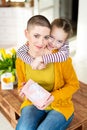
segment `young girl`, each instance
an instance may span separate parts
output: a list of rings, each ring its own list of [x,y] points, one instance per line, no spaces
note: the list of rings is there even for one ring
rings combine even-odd
[[[41,69],[45,67],[46,66],[43,66],[39,67],[42,62],[45,64],[51,63],[54,62],[62,62],[66,60],[68,58],[69,54],[69,49],[68,38],[71,36],[72,32],[72,27],[69,21],[65,19],[59,18],[61,19],[55,19],[51,24],[52,29],[51,32],[51,36],[49,38],[49,44],[47,45],[47,49],[50,50],[48,53],[49,54],[42,55],[44,56],[39,56],[39,57],[34,59],[27,54],[27,53],[29,49],[29,42],[28,42],[24,45],[18,49],[17,53],[18,57],[19,57],[26,63],[31,65],[33,69]],[[57,37],[56,43],[54,46],[55,39],[54,34],[56,29],[60,31],[60,32]],[[49,52],[53,50],[55,49],[59,49],[59,51],[58,52],[53,54]],[[65,36],[65,37],[63,36],[64,34]],[[62,34],[61,32],[62,30]]]

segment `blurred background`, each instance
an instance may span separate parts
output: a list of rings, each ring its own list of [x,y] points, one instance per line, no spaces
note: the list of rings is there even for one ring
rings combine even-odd
[[[71,21],[73,27],[74,33],[73,37],[75,37],[77,32],[77,28],[78,10],[78,0],[24,0],[26,1],[22,0],[1,0],[0,1],[2,1],[2,4],[0,4],[0,37],[1,35],[0,39],[1,47],[3,47],[3,46],[7,48],[14,46],[17,44],[18,46],[22,44],[26,41],[24,34],[24,30],[26,27],[27,21],[30,17],[34,15],[39,14],[46,16],[49,20],[51,23],[54,18],[64,17],[67,18]]]

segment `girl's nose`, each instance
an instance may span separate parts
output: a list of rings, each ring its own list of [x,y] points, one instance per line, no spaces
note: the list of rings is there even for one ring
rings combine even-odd
[[[54,47],[55,45],[55,41],[52,41],[51,43]]]

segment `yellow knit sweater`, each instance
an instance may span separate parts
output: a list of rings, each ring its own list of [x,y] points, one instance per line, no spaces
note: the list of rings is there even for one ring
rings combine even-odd
[[[45,69],[41,70],[41,72],[40,73],[42,73],[44,72],[44,76],[46,77],[50,77],[48,76],[53,73],[53,75],[50,79],[50,81],[52,84],[51,87],[49,86],[52,91],[51,92],[54,97],[54,101],[51,104],[51,108],[63,114],[67,120],[70,117],[74,111],[73,103],[72,103],[71,99],[73,94],[77,91],[79,87],[79,83],[75,72],[73,68],[71,59],[69,57],[65,62],[57,63],[52,63],[48,65],[48,68],[50,69],[43,70]],[[26,82],[28,80],[26,74],[26,66],[28,65],[24,64],[24,63],[21,59],[17,58],[16,63],[16,67],[18,79],[18,88],[19,90],[22,86],[22,82]],[[41,78],[41,74],[40,75],[39,77],[39,73],[39,71],[38,73],[39,69],[38,71],[35,72],[34,78],[33,80],[38,82],[40,76],[41,83],[42,86],[45,86],[43,85],[45,81],[43,83],[43,75]],[[22,108],[28,105],[31,105],[32,104],[29,100],[25,99],[21,107]],[[29,68],[31,67],[29,67],[27,71],[29,72],[29,74],[34,71],[36,71]],[[45,78],[46,79],[46,83],[49,82],[49,78]],[[38,81],[37,80],[37,74],[38,76]],[[31,76],[28,76],[28,78],[30,77],[31,79]],[[54,82],[54,86],[53,84]],[[42,81],[41,79],[42,78]],[[51,81],[52,79],[52,82]],[[40,85],[40,82],[39,83]]]

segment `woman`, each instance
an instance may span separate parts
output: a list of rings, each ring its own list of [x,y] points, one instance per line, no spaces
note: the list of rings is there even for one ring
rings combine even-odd
[[[39,84],[53,95],[54,99],[54,101],[47,107],[43,110],[41,110],[32,104],[29,100],[25,99],[21,107],[21,116],[19,120],[17,125],[16,130],[65,130],[68,126],[72,120],[74,115],[74,109],[73,104],[71,100],[72,96],[77,90],[79,87],[79,85],[77,77],[73,68],[71,59],[69,57],[66,61],[59,63],[49,63],[44,69],[40,70],[33,70],[29,64],[24,63],[19,57],[16,62],[16,66],[18,78],[18,88],[21,89],[23,82],[27,82],[30,78]],[[47,51],[46,47],[49,41],[50,29],[50,24],[48,20],[43,16],[39,15],[35,15],[37,16],[34,16],[28,21],[27,28],[25,32],[25,35],[29,42],[29,49],[28,54],[34,58],[41,56],[46,53],[47,53],[48,49]],[[56,51],[55,49],[54,54]]]

